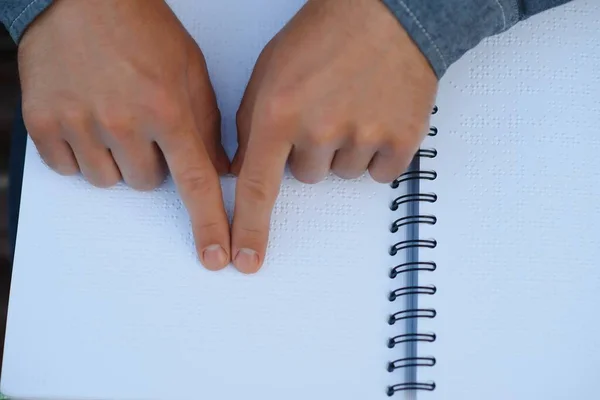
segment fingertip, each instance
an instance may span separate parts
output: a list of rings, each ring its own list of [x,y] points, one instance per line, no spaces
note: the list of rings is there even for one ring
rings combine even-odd
[[[242,248],[236,252],[233,262],[234,266],[241,272],[245,274],[253,274],[257,273],[260,269],[262,265],[260,258],[257,252],[251,249],[246,248]]]
[[[213,244],[206,247],[201,251],[200,256],[200,260],[203,266],[207,269],[213,271],[217,271],[222,269],[226,267],[230,261],[230,257],[226,250],[220,245],[216,244]]]

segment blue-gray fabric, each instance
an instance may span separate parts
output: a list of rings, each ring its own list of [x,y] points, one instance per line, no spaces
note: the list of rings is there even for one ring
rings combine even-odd
[[[449,67],[469,50],[473,48],[483,39],[508,30],[519,22],[533,15],[568,2],[572,0],[382,0],[394,14],[429,61],[437,76],[441,78]]]
[[[0,0],[0,18],[2,22],[15,42],[18,43],[22,35],[31,22],[49,6],[53,0]]]
[[[566,3],[571,0],[382,0],[394,14],[429,61],[439,79],[454,62],[485,38],[505,31],[528,17],[553,7]],[[27,26],[52,3],[52,0],[0,0],[0,18],[17,44]]]

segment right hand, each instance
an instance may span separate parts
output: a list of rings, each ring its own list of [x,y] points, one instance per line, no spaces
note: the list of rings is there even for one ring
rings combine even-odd
[[[168,166],[191,218],[198,252],[204,266],[213,270],[226,266],[230,260],[229,226],[222,200],[219,175],[228,171],[229,162],[220,142],[220,116],[203,55],[197,45],[163,0],[58,0],[27,29],[19,47],[19,66],[23,97],[23,116],[29,134],[46,164],[60,174],[71,175],[81,172],[88,181],[99,187],[109,187],[122,180],[137,190],[151,190],[163,182]]]

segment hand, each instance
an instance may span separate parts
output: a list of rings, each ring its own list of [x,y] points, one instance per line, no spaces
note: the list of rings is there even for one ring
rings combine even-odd
[[[256,65],[238,112],[238,140],[240,145],[231,169],[239,175],[232,231],[232,253],[237,268],[247,273],[256,272],[264,260],[271,215],[287,160],[294,177],[305,183],[318,183],[331,171],[343,178],[359,178],[367,169],[374,180],[389,183],[405,170],[426,133],[437,87],[437,79],[429,64],[395,18],[380,0],[309,0],[307,4],[265,48]]]
[[[230,251],[229,226],[223,205],[218,173],[228,172],[229,163],[220,143],[220,116],[201,51],[163,0],[58,0],[26,31],[19,48],[19,64],[23,95],[23,113],[26,126],[41,156],[48,165],[60,174],[69,175],[81,172],[88,181],[99,187],[112,186],[122,179],[137,190],[150,190],[162,183],[168,166],[191,218],[197,247],[203,264],[210,269],[219,269],[228,264]]]

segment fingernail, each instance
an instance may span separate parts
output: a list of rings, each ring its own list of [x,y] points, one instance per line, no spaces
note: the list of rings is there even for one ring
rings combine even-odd
[[[258,254],[254,250],[243,248],[238,251],[235,257],[234,262],[235,266],[242,272],[254,272],[258,269],[259,259]]]
[[[227,254],[221,246],[217,244],[213,244],[205,248],[202,254],[203,262],[204,266],[209,269],[214,270],[221,269],[228,263]]]

